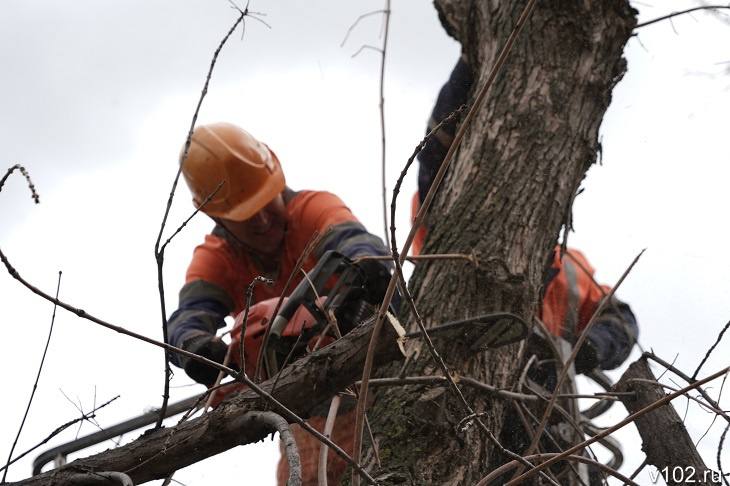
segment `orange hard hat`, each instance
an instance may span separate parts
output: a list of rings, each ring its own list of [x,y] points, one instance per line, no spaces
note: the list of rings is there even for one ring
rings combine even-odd
[[[243,221],[250,218],[275,198],[285,188],[285,179],[278,158],[269,148],[244,130],[230,123],[216,123],[196,127],[193,133],[187,158],[181,161],[183,175],[192,193],[194,205],[210,216],[236,221]],[[214,193],[210,200],[204,202]],[[223,185],[216,191],[221,182]]]

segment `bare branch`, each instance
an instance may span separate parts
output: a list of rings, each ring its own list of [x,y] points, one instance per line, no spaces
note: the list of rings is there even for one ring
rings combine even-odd
[[[241,13],[219,44],[213,55],[203,87],[189,128],[179,166],[172,185],[155,245],[155,256],[157,264],[158,287],[162,324],[163,342],[168,343],[167,316],[164,293],[164,282],[162,270],[164,259],[164,247],[160,247],[160,244],[182,169],[182,164],[188,156],[192,135],[202,103],[207,93],[209,84],[219,53],[239,24],[243,22],[246,15],[246,10]],[[168,351],[164,355],[164,381],[163,400],[160,410],[160,414],[155,428],[161,427],[167,408],[169,397],[169,385],[171,374]]]
[[[42,371],[45,360],[52,335],[55,319],[57,306],[54,303],[51,322],[46,343],[44,349],[38,370],[26,408],[17,433],[9,453],[2,479],[0,483],[5,482],[11,459],[16,446],[26,421],[37,387]],[[59,270],[58,275],[57,287],[55,297],[58,298],[60,287],[62,272]]]
[[[351,55],[352,59],[358,56],[362,51],[368,49],[373,50],[380,53],[382,56],[383,52],[382,49],[374,46],[368,45],[362,45],[356,52]]]
[[[700,371],[702,367],[706,362],[709,358],[711,354],[721,341],[725,333],[730,326],[730,320],[723,328],[720,332],[715,342],[709,349],[691,377],[693,381],[696,378]]]
[[[730,482],[728,480],[728,474],[724,473],[721,456],[724,442],[728,432],[730,429],[730,422],[725,428],[722,434],[718,445],[717,456],[717,461],[718,469],[724,482],[726,486],[730,486]]]
[[[13,172],[17,170],[24,176],[28,184],[29,190],[31,191],[31,195],[35,203],[38,204],[39,202],[39,197],[37,193],[34,185],[26,169],[21,164],[16,164],[8,169],[5,174],[0,181],[0,193],[6,181]]]
[[[385,65],[389,30],[390,12],[390,0],[386,0],[386,4],[384,12],[384,36],[381,51],[381,59],[379,89],[380,99],[379,106],[381,134],[381,180],[382,212],[384,228],[384,236],[386,243],[388,240],[387,195],[386,172],[386,133],[384,104],[385,106],[384,89]]]
[[[165,250],[167,246],[177,234],[178,234],[186,227],[187,223],[193,219],[210,201],[219,191],[222,187],[225,182],[223,179],[216,187],[212,193],[207,196],[200,206],[196,208],[188,218],[181,223],[178,227],[164,243],[161,248],[161,254]]]
[[[347,40],[350,34],[358,24],[362,20],[367,17],[378,14],[382,13],[388,15],[389,12],[382,10],[376,10],[361,15],[357,18],[353,24],[348,28],[347,32],[340,45],[340,47],[343,47]]]
[[[241,371],[242,373],[246,373],[245,367],[244,344],[244,340],[246,333],[248,320],[248,316],[253,297],[254,288],[259,283],[263,283],[270,286],[274,283],[271,279],[261,276],[257,276],[249,284],[246,291],[246,305],[245,307],[241,325],[241,332],[239,342],[239,360]]]
[[[710,6],[701,6],[688,9],[671,13],[672,14],[665,15],[652,20],[637,24],[634,28],[635,30],[661,21],[668,20],[672,19],[672,18],[700,10],[711,10],[730,9],[730,6],[724,5],[712,5]]]

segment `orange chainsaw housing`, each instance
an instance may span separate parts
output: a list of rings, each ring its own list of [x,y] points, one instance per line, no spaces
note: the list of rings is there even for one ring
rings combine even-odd
[[[243,341],[244,361],[245,365],[242,369],[250,378],[256,374],[256,365],[260,354],[264,336],[270,320],[279,301],[279,298],[272,298],[260,302],[252,306],[249,310]],[[305,330],[309,329],[317,324],[317,320],[303,304],[295,312],[282,333],[282,337],[291,337],[295,339]],[[236,317],[231,333],[231,340],[228,351],[228,367],[240,367],[240,356],[241,336],[243,329],[243,321],[245,310]],[[233,383],[222,387],[215,391],[211,403],[213,407],[217,406],[226,396],[233,392],[247,388],[244,384]],[[320,342],[320,347],[330,343],[334,339],[326,337]],[[284,298],[282,307],[288,299]],[[264,379],[269,378],[262,374]]]

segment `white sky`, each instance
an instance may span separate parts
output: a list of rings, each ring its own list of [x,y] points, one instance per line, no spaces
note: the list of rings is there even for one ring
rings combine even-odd
[[[228,3],[197,0],[147,2],[4,0],[0,20],[0,144],[4,169],[21,162],[29,169],[42,199],[34,208],[21,177],[11,176],[0,195],[0,245],[23,276],[51,294],[55,288],[57,270],[63,270],[61,298],[115,324],[161,339],[153,247],[182,144],[215,46],[236,18]],[[730,204],[726,115],[730,110],[729,22],[701,12],[640,30],[626,51],[630,70],[618,86],[602,128],[604,165],[592,167],[575,206],[575,227],[569,243],[585,252],[604,283],[614,283],[640,249],[649,248],[618,294],[632,305],[641,325],[641,343],[691,372],[730,315],[727,276],[730,271],[729,230],[725,213]],[[368,50],[351,59],[361,44],[380,44],[380,20],[375,15],[361,21],[344,48],[338,47],[351,23],[361,14],[382,8],[382,2],[268,2],[250,8],[264,12],[271,29],[249,18],[244,39],[235,33],[221,55],[198,122],[228,120],[244,127],[277,151],[291,187],[329,190],[340,195],[374,233],[381,234],[378,103],[379,54]],[[118,394],[122,397],[98,414],[98,422],[106,427],[159,405],[163,379],[160,351],[59,311],[44,371],[17,452],[24,450],[79,413],[60,391],[87,409]],[[436,94],[458,56],[459,46],[444,34],[430,3],[395,1],[386,73],[386,102],[390,188],[422,134]],[[6,398],[0,418],[0,457],[4,463],[24,409],[50,323],[51,305],[32,295],[4,272],[0,272],[4,351],[0,356]],[[175,477],[189,486],[257,474],[256,484],[271,484],[278,454],[272,441],[232,451],[179,472]],[[172,312],[192,250],[212,225],[200,216],[175,240],[166,254],[165,277],[168,308]],[[686,1],[666,1],[637,5],[642,21],[695,4]],[[189,194],[183,184],[174,201],[170,230],[190,214]],[[635,433],[622,432],[628,472],[643,458]],[[698,439],[712,417],[692,409],[687,428]],[[180,371],[173,381],[175,400],[198,391]],[[712,468],[720,426],[701,442],[701,451]],[[729,346],[726,340],[705,367],[707,373],[726,365]],[[8,478],[17,480],[30,474],[30,458],[12,467]],[[76,428],[67,431],[46,447],[74,439]],[[407,201],[403,198],[400,228],[407,230]],[[405,197],[415,189],[415,173],[407,181]],[[85,423],[80,436],[95,430]],[[617,405],[613,420],[624,414]]]

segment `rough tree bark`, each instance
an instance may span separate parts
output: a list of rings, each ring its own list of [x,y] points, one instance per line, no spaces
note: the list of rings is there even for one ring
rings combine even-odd
[[[429,233],[424,253],[476,251],[480,261],[478,268],[462,263],[430,263],[417,266],[411,284],[420,313],[433,323],[495,311],[511,311],[531,321],[536,311],[549,255],[571,210],[571,203],[588,168],[595,162],[599,146],[598,131],[613,89],[627,68],[621,54],[635,24],[635,13],[626,1],[561,1],[539,2],[463,143],[429,217]],[[447,388],[410,387],[378,391],[370,415],[383,467],[374,474],[384,484],[475,484],[487,471],[504,462],[477,426],[460,433],[455,427],[467,413]],[[526,2],[447,0],[436,0],[436,6],[446,31],[461,42],[465,55],[478,74],[476,84],[485,78]],[[519,370],[517,345],[487,352],[475,352],[458,343],[441,344],[439,351],[452,371],[501,387],[510,386]],[[464,388],[466,398],[490,430],[498,437],[502,429],[505,403]],[[407,372],[414,376],[440,373],[425,348]],[[408,331],[415,329],[415,321],[407,319]],[[365,453],[374,470],[372,452]]]

